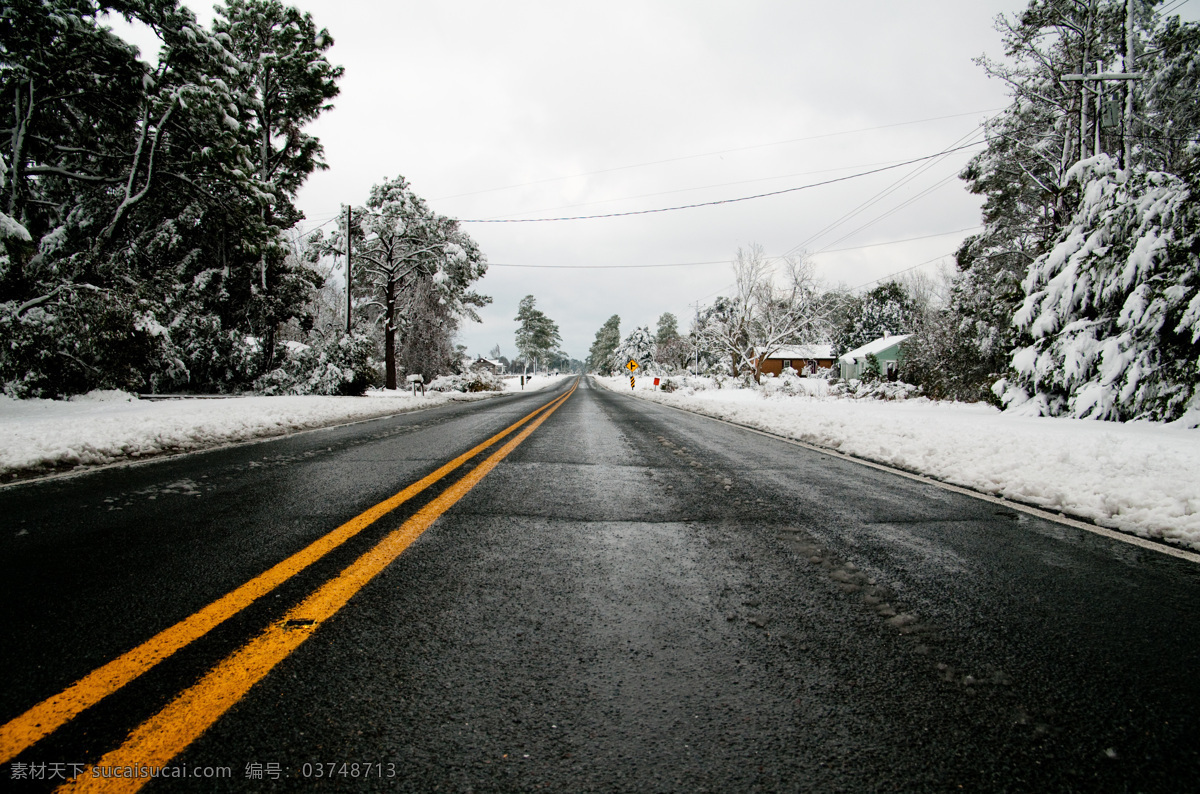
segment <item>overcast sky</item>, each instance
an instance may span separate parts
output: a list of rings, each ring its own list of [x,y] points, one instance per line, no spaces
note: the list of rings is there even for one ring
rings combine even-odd
[[[1026,0],[828,0],[572,2],[297,0],[336,40],[328,58],[346,69],[334,109],[310,127],[324,145],[329,169],[310,178],[298,198],[310,228],[337,215],[340,205],[364,203],[371,185],[401,173],[436,211],[465,220],[557,217],[645,210],[741,197],[840,179],[977,141],[980,121],[1008,104],[1004,89],[971,61],[982,54],[1003,55],[993,18],[1025,8]],[[596,220],[465,224],[492,264],[477,288],[495,299],[460,335],[472,354],[485,354],[496,344],[511,358],[517,302],[528,293],[560,327],[566,352],[583,359],[602,321],[618,313],[623,334],[672,311],[685,331],[697,302],[708,302],[732,282],[730,261],[739,248],[758,242],[770,256],[807,249],[825,283],[858,286],[916,266],[935,270],[979,222],[979,203],[955,176],[978,146],[937,159],[771,197],[701,208]],[[205,23],[213,18],[206,1],[187,0]],[[1177,13],[1195,19],[1200,0],[1186,0]],[[611,267],[703,263],[673,267]]]

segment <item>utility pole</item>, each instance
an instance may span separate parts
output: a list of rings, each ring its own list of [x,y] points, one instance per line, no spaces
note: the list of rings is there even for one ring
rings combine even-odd
[[[352,329],[352,292],[351,287],[352,283],[351,276],[351,236],[352,208],[348,205],[346,209],[346,299],[346,336],[351,335]]]
[[[1088,156],[1086,143],[1088,139],[1087,131],[1088,115],[1087,110],[1088,100],[1086,83],[1095,83],[1096,87],[1092,89],[1097,98],[1095,125],[1095,154],[1100,152],[1100,131],[1101,117],[1099,101],[1102,96],[1102,85],[1104,81],[1113,80],[1126,82],[1126,99],[1125,118],[1122,125],[1125,142],[1125,166],[1128,167],[1130,146],[1132,107],[1132,86],[1127,84],[1132,81],[1144,79],[1145,75],[1140,73],[1114,72],[1098,72],[1094,74],[1070,74],[1062,75],[1061,80],[1068,82],[1081,82],[1081,143],[1080,160],[1084,159]],[[1097,69],[1101,64],[1097,62]]]
[[[1096,61],[1096,74],[1087,74],[1086,53],[1082,73],[1061,75],[1064,82],[1080,82],[1080,160],[1087,158],[1088,124],[1088,82],[1096,84],[1093,91],[1096,95],[1095,140],[1095,154],[1100,153],[1100,129],[1102,114],[1101,102],[1103,94],[1103,82],[1110,80],[1122,81],[1125,85],[1125,105],[1121,128],[1123,140],[1123,167],[1130,167],[1133,106],[1133,92],[1132,81],[1145,79],[1145,75],[1134,70],[1133,0],[1126,0],[1125,41],[1125,51],[1122,64],[1123,72],[1101,72],[1102,62]]]
[[[1125,82],[1124,86],[1125,92],[1125,103],[1122,128],[1123,150],[1122,166],[1129,169],[1132,163],[1132,145],[1134,104],[1133,97],[1133,86],[1132,82]],[[1134,33],[1133,4],[1134,0],[1126,0],[1125,39],[1125,48],[1123,56],[1122,71],[1128,74],[1136,73],[1135,62],[1136,58]]]

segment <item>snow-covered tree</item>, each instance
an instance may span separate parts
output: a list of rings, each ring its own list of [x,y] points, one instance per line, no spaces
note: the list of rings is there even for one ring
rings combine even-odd
[[[274,337],[279,323],[287,319],[297,276],[303,277],[287,258],[283,232],[303,217],[291,202],[300,186],[313,171],[326,168],[320,157],[322,150],[318,139],[304,131],[304,126],[332,107],[329,103],[339,92],[336,82],[344,70],[331,64],[323,54],[335,43],[327,30],[317,28],[310,14],[283,5],[277,0],[228,0],[217,8],[214,33],[243,65],[236,80],[230,79],[236,93],[237,131],[250,153],[260,187],[268,192],[260,209],[262,221],[268,232],[267,243],[258,255],[258,282],[251,291],[251,311],[263,341],[264,367],[269,369],[275,352]]]
[[[345,249],[346,233],[350,232],[353,289],[359,319],[378,328],[383,348],[386,388],[397,389],[399,369],[421,374],[428,380],[453,370],[456,360],[452,341],[461,319],[480,320],[473,308],[489,304],[491,299],[470,290],[470,286],[486,273],[486,260],[472,239],[461,231],[456,221],[431,211],[423,199],[416,195],[402,176],[373,186],[366,204],[351,211],[351,228],[347,231],[345,215],[339,215],[337,231],[327,238],[318,233],[311,238],[314,256],[340,255]]]
[[[840,355],[881,337],[889,335],[907,334],[913,330],[917,314],[911,299],[902,285],[895,281],[889,281],[876,287],[852,303],[835,335],[835,352]]]
[[[982,400],[995,403],[997,399],[991,390],[992,384],[1007,371],[1008,355],[1002,354],[988,358],[979,356],[978,338],[971,333],[972,327],[947,304],[934,304],[919,312],[911,336],[903,344],[903,354],[900,377],[903,381],[920,386],[925,395],[935,399],[947,399],[974,402]]]
[[[669,372],[674,372],[686,368],[692,356],[692,349],[689,341],[680,335],[678,328],[678,321],[674,314],[664,313],[658,319],[655,339],[657,351],[656,356],[658,364]]]
[[[819,342],[828,337],[827,324],[816,287],[812,265],[806,256],[790,257],[783,261],[782,284],[774,266],[766,258],[760,245],[754,244],[747,249],[739,249],[733,263],[735,282],[733,296],[720,296],[698,314],[696,328],[700,343],[712,356],[729,364],[732,376],[757,377],[756,362],[767,357],[787,345]]]
[[[1065,344],[1078,353],[1089,345],[1081,338],[1051,344],[1044,335],[1046,311],[1036,294],[1072,276],[1052,270],[1079,255],[1069,247],[1073,236],[1102,239],[1101,217],[1121,217],[1127,232],[1167,222],[1143,206],[1167,183],[1151,174],[1173,174],[1184,179],[1195,168],[1197,147],[1193,143],[1200,130],[1200,25],[1161,16],[1158,0],[1032,0],[1023,13],[996,21],[1005,43],[1005,60],[980,59],[988,74],[1006,82],[1013,96],[1010,107],[987,123],[988,148],[972,160],[962,175],[972,191],[984,197],[984,231],[965,240],[956,257],[960,273],[951,293],[940,340],[924,339],[953,357],[962,376],[980,381],[966,390],[998,381],[1016,364],[1020,375],[1007,381],[1009,403],[1021,402],[1022,389],[1048,412],[1063,411],[1115,418],[1138,412],[1167,415],[1144,404],[1148,391],[1134,404],[1118,406],[1091,387],[1087,373],[1073,373],[1032,381],[1030,350],[1037,348],[1043,368],[1054,357],[1080,363],[1089,356],[1066,355]],[[1137,71],[1145,79],[1083,83],[1062,79],[1067,73],[1094,73]],[[1088,297],[1085,309],[1061,309],[1058,320],[1067,326],[1071,311],[1080,310],[1079,321],[1100,319],[1092,314],[1098,304]],[[1111,203],[1102,211],[1095,202],[1100,194],[1131,203],[1124,210]],[[1103,113],[1095,106],[1103,89]],[[1092,326],[1099,339],[1110,333]],[[1105,301],[1119,299],[1109,288]],[[1121,288],[1136,291],[1137,282]]]
[[[1082,186],[1083,201],[1055,247],[1035,261],[1023,285],[1027,295],[1016,317],[1017,329],[1031,341],[1013,355],[1014,377],[996,385],[1008,405],[1043,414],[1122,420],[1135,418],[1172,419],[1182,414],[1200,384],[1200,211],[1196,184],[1162,172],[1129,172],[1103,153],[1080,163],[1068,175]]]
[[[557,353],[562,341],[557,324],[536,308],[536,300],[533,295],[527,295],[520,301],[516,321],[520,324],[516,334],[516,347],[527,368],[531,362],[536,370],[539,362],[546,363]]]
[[[635,361],[638,367],[634,374],[655,372],[656,351],[655,336],[650,332],[648,327],[637,327],[621,341],[614,354],[615,361],[619,363],[619,369],[625,369],[630,361]]]
[[[320,276],[289,258],[277,241],[285,222],[269,223],[265,213],[281,181],[263,182],[245,127],[252,100],[243,87],[251,66],[234,51],[231,38],[204,29],[178,0],[133,0],[119,3],[84,0],[15,0],[0,7],[0,91],[6,99],[3,152],[9,170],[2,211],[29,232],[29,240],[6,237],[0,264],[0,322],[12,344],[0,351],[0,376],[11,394],[59,395],[98,387],[227,389],[248,386],[272,357],[271,331],[282,322],[301,318]],[[153,64],[104,26],[105,11],[145,24],[163,43]],[[263,261],[275,267],[268,278],[269,306],[260,299]],[[293,190],[308,172],[291,175]]]
[[[605,375],[610,374],[618,369],[621,365],[616,362],[614,356],[621,341],[620,330],[620,317],[615,314],[608,318],[597,332],[593,343],[590,348],[587,363],[589,370]]]

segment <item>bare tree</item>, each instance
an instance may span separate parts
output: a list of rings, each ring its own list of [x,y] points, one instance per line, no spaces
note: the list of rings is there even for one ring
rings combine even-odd
[[[761,244],[753,244],[747,249],[739,249],[733,264],[735,276],[734,295],[720,297],[700,313],[697,326],[705,346],[719,357],[728,361],[733,376],[758,377],[760,361],[788,345],[818,342],[828,337],[828,326],[819,297],[813,264],[806,254],[781,259],[783,273],[765,257]]]
[[[828,336],[827,325],[820,306],[815,269],[810,258],[803,252],[800,256],[783,258],[782,284],[776,283],[772,273],[760,281],[755,291],[755,301],[752,314],[752,327],[754,346],[755,377],[761,372],[761,362],[788,345],[819,342]]]

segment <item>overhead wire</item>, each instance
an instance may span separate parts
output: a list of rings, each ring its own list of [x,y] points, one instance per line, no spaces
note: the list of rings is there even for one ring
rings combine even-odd
[[[851,288],[851,292],[862,288],[911,271],[923,266],[936,262],[954,254],[954,252],[949,252],[904,269],[880,277]]]
[[[735,203],[786,194],[856,179],[918,163],[979,145],[982,141],[969,144],[901,162],[891,165],[842,177],[785,189],[752,195],[677,206],[603,214],[530,219],[514,218],[459,219],[459,223],[535,223],[601,219],[661,213]]]
[[[998,108],[987,109],[916,120],[841,131],[714,151],[619,166],[574,174],[552,177],[504,186],[433,198],[431,201],[447,200],[571,179],[645,167],[757,149],[873,131],[963,117],[984,113],[995,112]]]
[[[674,267],[694,267],[721,264],[729,264],[731,260],[727,258],[698,262],[607,265],[546,265],[511,263],[488,263],[488,267],[565,270],[574,269],[636,269]],[[821,253],[836,253],[899,244],[951,235],[982,228],[978,225],[952,231],[860,245],[825,251]],[[782,258],[781,256],[766,257],[773,260]]]
[[[813,241],[833,230],[870,208],[936,165],[952,153],[964,147],[953,148],[959,144],[984,133],[983,125],[980,125],[951,143],[949,148],[930,159],[909,173],[879,191],[837,219],[790,248],[784,255],[789,255],[803,249]],[[968,146],[978,145],[982,141],[973,141],[966,144]],[[834,245],[847,238],[843,237],[830,245]]]
[[[699,191],[704,190],[785,179],[803,176],[887,165],[895,163],[891,160],[871,163],[824,169],[721,183],[650,193],[618,197],[538,209],[509,214],[516,216],[555,211],[595,205]]]
[[[913,196],[862,225],[845,234],[814,253],[825,253],[829,246],[837,245],[853,237],[863,231],[938,190],[958,178],[958,173],[955,171]]]

